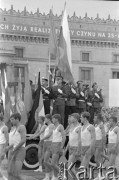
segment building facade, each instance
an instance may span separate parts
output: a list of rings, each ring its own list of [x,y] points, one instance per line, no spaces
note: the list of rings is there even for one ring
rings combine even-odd
[[[71,39],[72,56],[73,70],[72,70],[75,81],[82,80],[87,83],[92,84],[93,82],[97,82],[99,87],[103,89],[103,92],[106,106],[108,106],[109,98],[109,79],[119,79],[119,20],[112,20],[109,15],[106,20],[100,19],[99,15],[94,19],[88,17],[86,12],[85,18],[77,17],[75,13],[72,17],[68,17]],[[0,63],[5,61],[8,65],[15,64],[15,74],[16,80],[18,77],[18,69],[21,68],[22,78],[24,82],[25,68],[28,63],[29,65],[30,78],[35,84],[37,79],[38,73],[40,70],[42,76],[48,77],[49,60],[48,55],[49,42],[50,26],[50,22],[49,18],[50,12],[46,15],[40,13],[38,8],[36,13],[28,12],[25,7],[23,12],[15,11],[11,5],[11,9],[7,11],[0,9]],[[55,15],[53,16],[55,28],[55,30],[58,38],[61,21],[62,15],[59,16]],[[55,63],[55,59],[51,58],[51,71],[53,70]],[[12,78],[10,74],[8,79]]]

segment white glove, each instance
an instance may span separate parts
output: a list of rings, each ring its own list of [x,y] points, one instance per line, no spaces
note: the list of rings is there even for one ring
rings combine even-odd
[[[100,98],[98,94],[96,92],[95,95],[97,98]]]
[[[50,92],[46,89],[45,88],[45,93],[50,94]]]
[[[84,93],[82,92],[79,93],[83,96],[84,96]]]
[[[63,93],[61,89],[58,88],[58,91],[61,95]]]
[[[90,106],[92,106],[92,103],[88,103],[90,102],[86,103]]]
[[[76,92],[72,87],[71,89],[72,93],[75,94],[76,94]]]

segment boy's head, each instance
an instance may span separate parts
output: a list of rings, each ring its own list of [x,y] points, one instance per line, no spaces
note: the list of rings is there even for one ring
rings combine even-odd
[[[10,120],[13,125],[17,125],[21,120],[21,115],[19,113],[15,113],[11,115]]]
[[[72,123],[79,122],[80,118],[79,114],[78,113],[75,113],[71,114],[70,118]]]
[[[109,120],[110,126],[111,128],[112,126],[117,124],[117,117],[113,116],[111,116]]]
[[[50,114],[46,114],[45,117],[45,121],[46,125],[50,120],[51,123],[52,119],[52,116]]]
[[[85,123],[83,122],[88,121],[89,123],[90,117],[90,113],[85,111],[85,113],[84,111],[81,115],[81,123]]]
[[[59,123],[60,125],[61,121],[61,115],[59,114],[55,114],[52,116],[52,120],[53,124]]]
[[[94,117],[94,123],[103,122],[103,117],[101,113],[97,113],[99,114],[95,114]]]

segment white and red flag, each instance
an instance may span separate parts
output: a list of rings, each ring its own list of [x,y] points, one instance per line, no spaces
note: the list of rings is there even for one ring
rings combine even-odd
[[[61,74],[64,80],[64,81],[69,82],[73,84],[75,84],[74,79],[72,73],[72,64],[71,51],[71,47],[70,34],[68,22],[66,9],[66,5],[65,7],[62,19],[60,31],[58,47],[58,64],[57,66],[60,71]]]

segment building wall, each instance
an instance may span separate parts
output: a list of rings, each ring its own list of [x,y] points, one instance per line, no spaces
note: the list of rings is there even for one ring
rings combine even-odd
[[[115,54],[119,54],[119,21],[111,20],[110,16],[105,20],[99,18],[99,14],[95,19],[89,18],[86,13],[84,18],[78,17],[74,14],[72,17],[68,17],[71,36],[71,41],[72,61],[73,65],[72,67],[72,71],[75,81],[81,80],[81,68],[87,68],[92,70],[90,86],[93,82],[97,82],[100,88],[102,88],[105,100],[106,106],[108,106],[109,98],[109,79],[112,78],[112,71],[114,70],[119,71],[119,61],[115,63],[113,55]],[[48,56],[48,52],[49,44],[48,46],[49,36],[49,28],[50,26],[49,15],[41,14],[37,9],[37,13],[31,14],[25,9],[21,12],[17,12],[11,7],[10,11],[1,10],[0,13],[0,62],[14,63],[20,65],[20,64],[24,65],[29,64],[30,79],[36,84],[39,70],[41,73],[41,77],[48,77],[48,69],[49,63]],[[56,29],[56,34],[58,38],[58,34],[61,22],[61,16],[53,16],[54,20],[54,24]],[[23,54],[23,58],[17,58],[15,54],[15,47],[19,48],[22,47],[24,52]],[[82,61],[82,52],[89,52],[90,56],[89,61],[87,62]],[[55,60],[51,58],[51,67],[55,66]],[[39,31],[42,29],[42,32]]]

